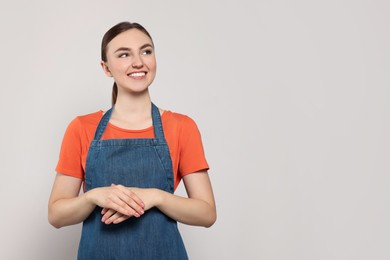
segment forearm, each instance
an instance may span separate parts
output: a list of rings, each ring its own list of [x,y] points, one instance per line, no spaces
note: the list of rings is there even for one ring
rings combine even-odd
[[[57,228],[59,228],[70,225],[77,224],[85,220],[90,214],[94,209],[96,205],[87,199],[87,194],[85,194],[72,198],[67,198],[59,199],[49,205],[49,220],[50,224]]]
[[[216,211],[214,203],[209,203],[205,201],[200,199],[190,198],[186,198],[175,195],[161,190],[157,190],[158,196],[157,194],[158,200],[156,206],[158,209],[168,216],[177,221],[185,224],[199,226],[209,227],[215,223],[216,219]]]

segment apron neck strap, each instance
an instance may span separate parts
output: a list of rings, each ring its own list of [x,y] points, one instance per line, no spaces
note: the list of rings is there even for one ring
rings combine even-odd
[[[152,107],[152,117],[154,133],[155,138],[159,141],[165,141],[165,139],[162,124],[160,113],[158,107],[151,103]],[[103,116],[99,123],[95,133],[94,140],[100,140],[106,128],[112,113],[114,106],[108,110]]]
[[[153,104],[155,103],[152,103],[152,117],[154,133],[154,138],[158,140],[159,141],[163,141],[165,142],[164,132],[163,129],[162,122],[160,114],[158,107]]]

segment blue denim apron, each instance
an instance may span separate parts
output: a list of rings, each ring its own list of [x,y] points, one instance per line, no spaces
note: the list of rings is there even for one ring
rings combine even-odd
[[[130,139],[114,139],[100,140],[109,121],[112,112],[112,108],[106,112],[100,121],[89,149],[86,164],[85,182],[87,191],[98,187],[109,186],[113,184],[121,184],[127,187],[156,188],[172,193],[174,189],[173,172],[172,164],[168,146],[165,139],[159,109],[152,103],[152,116],[154,132],[154,138]],[[101,259],[107,260],[116,259],[120,260],[127,259],[167,259],[171,260],[182,259],[188,259],[186,251],[175,220],[171,219],[156,208],[149,209],[139,218],[132,217],[119,224],[105,224],[101,222],[101,208],[97,206],[87,219],[83,223],[82,233],[78,253],[78,259],[96,260]]]

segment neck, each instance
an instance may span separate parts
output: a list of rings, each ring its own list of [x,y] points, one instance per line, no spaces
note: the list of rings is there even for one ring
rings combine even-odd
[[[110,119],[111,123],[119,127],[126,129],[134,129],[132,130],[144,129],[152,125],[151,108],[151,100],[147,89],[145,92],[139,93],[118,92],[118,95],[116,103]]]
[[[122,93],[118,92],[118,96],[116,102],[114,110],[118,116],[132,116],[137,115],[141,116],[146,114],[147,115],[151,115],[151,101],[150,96],[148,91],[143,91],[145,92],[135,94],[131,93]]]

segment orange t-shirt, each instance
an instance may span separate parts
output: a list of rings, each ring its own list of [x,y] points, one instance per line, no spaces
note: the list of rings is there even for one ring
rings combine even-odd
[[[190,117],[169,111],[165,111],[161,116],[164,133],[170,152],[174,173],[174,188],[176,189],[182,177],[188,174],[203,170],[208,170],[209,167],[205,157],[200,134],[196,124]],[[103,110],[98,112],[76,117],[68,126],[63,139],[58,163],[56,169],[58,173],[72,176],[77,178],[84,179],[86,160],[90,144],[93,139],[98,124],[103,115]],[[153,126],[142,130],[132,130],[124,129],[108,123],[107,127],[101,139],[130,138],[154,138]]]

